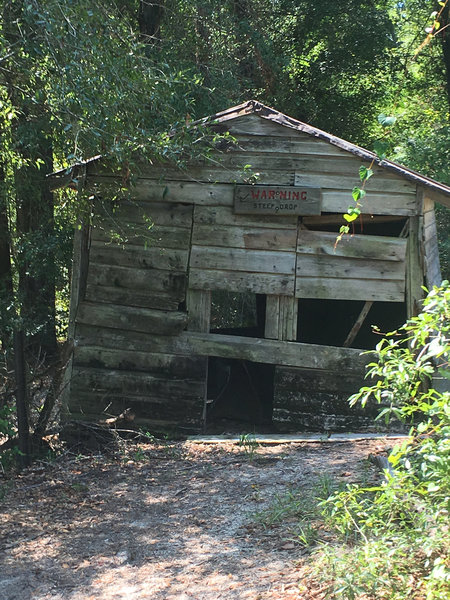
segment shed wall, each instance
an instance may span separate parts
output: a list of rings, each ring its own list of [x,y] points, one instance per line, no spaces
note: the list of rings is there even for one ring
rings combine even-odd
[[[131,405],[139,421],[153,426],[198,428],[202,425],[206,400],[207,356],[221,356],[284,366],[276,371],[275,413],[283,421],[287,410],[293,416],[292,425],[307,425],[305,414],[316,415],[308,421],[316,428],[328,427],[333,420],[325,417],[334,413],[336,427],[366,425],[365,417],[346,416],[341,399],[349,392],[349,382],[332,374],[347,372],[358,389],[364,363],[356,349],[315,346],[289,341],[297,339],[297,299],[381,301],[401,304],[405,299],[405,272],[409,258],[406,239],[396,236],[356,234],[333,249],[336,234],[316,226],[294,215],[272,216],[235,214],[233,210],[234,183],[243,183],[253,174],[259,183],[278,185],[316,185],[322,189],[322,217],[346,211],[352,199],[349,192],[356,183],[360,159],[325,142],[248,114],[226,124],[237,143],[207,162],[190,166],[185,172],[162,166],[143,167],[135,187],[117,201],[118,179],[94,163],[87,178],[89,191],[97,197],[94,222],[90,230],[90,246],[84,250],[88,261],[81,297],[73,313],[75,346],[69,408],[77,417],[92,418],[104,412],[116,414]],[[265,339],[231,337],[209,334],[210,292],[218,289],[267,295]],[[368,222],[380,216],[405,219],[420,213],[415,186],[402,178],[377,167],[369,182],[363,211]],[[325,378],[328,382],[316,410],[304,392]]]

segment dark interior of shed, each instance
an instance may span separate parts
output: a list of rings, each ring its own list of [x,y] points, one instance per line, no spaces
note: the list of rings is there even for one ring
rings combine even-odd
[[[305,343],[342,347],[359,315],[364,305],[364,301],[344,300],[298,299],[297,341]],[[374,302],[356,337],[350,347],[368,350],[374,348],[383,335],[402,326],[406,319],[406,303],[392,302]]]

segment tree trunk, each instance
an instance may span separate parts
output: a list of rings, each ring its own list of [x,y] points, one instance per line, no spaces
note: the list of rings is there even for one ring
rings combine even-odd
[[[450,7],[448,3],[444,9],[441,16],[441,34],[440,32],[441,39],[443,58],[445,68],[446,76],[446,85],[448,101],[450,106]]]
[[[11,334],[14,319],[13,302],[14,298],[13,293],[13,286],[11,260],[9,226],[5,172],[3,165],[0,163],[0,341],[4,350],[7,350],[11,345]]]
[[[14,334],[14,355],[16,388],[16,406],[18,434],[20,456],[19,461],[22,467],[28,466],[31,460],[30,453],[30,442],[28,412],[28,402],[26,376],[24,341],[24,336],[23,331],[16,331]]]

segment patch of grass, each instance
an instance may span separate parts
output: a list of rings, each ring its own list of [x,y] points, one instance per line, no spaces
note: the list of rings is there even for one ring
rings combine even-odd
[[[248,434],[241,434],[238,444],[244,451],[247,456],[250,460],[254,459],[257,448],[261,445],[257,441],[254,434],[246,433]]]

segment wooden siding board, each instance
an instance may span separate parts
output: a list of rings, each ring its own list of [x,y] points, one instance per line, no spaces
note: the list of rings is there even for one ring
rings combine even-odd
[[[398,261],[349,258],[340,256],[299,254],[297,262],[297,277],[309,277],[338,278],[343,280],[341,284],[345,286],[345,279],[360,279],[362,284],[366,279],[383,280],[397,280],[404,281],[405,277],[405,263],[402,261]]]
[[[286,274],[255,273],[242,271],[238,272],[229,270],[204,270],[191,268],[189,274],[189,287],[194,289],[207,290],[219,290],[243,292],[246,291],[259,294],[286,295],[294,295],[294,275]]]
[[[404,280],[398,281],[389,281],[364,279],[334,279],[332,278],[324,279],[320,277],[302,277],[296,279],[296,289],[295,294],[297,298],[337,299],[342,300],[380,301],[393,302],[403,302],[405,295],[405,284]]]
[[[75,348],[74,355],[74,365],[78,367],[91,367],[99,369],[134,371],[142,371],[147,373],[171,378],[201,380],[204,378],[203,358],[188,356],[179,356],[171,354],[156,352],[147,352],[122,348],[106,348],[102,346],[93,346],[83,345]]]
[[[94,286],[107,286],[121,288],[125,288],[138,291],[146,291],[150,294],[153,292],[164,292],[177,298],[181,299],[185,296],[186,278],[186,273],[182,272],[151,269],[143,269],[111,265],[98,264],[91,262],[89,266],[88,283]]]
[[[260,251],[252,251],[240,248],[224,248],[193,246],[191,252],[190,264],[191,268],[209,270],[222,270],[245,271],[256,273],[285,274],[289,275],[294,274],[295,266],[295,257],[294,252]]]
[[[144,308],[175,311],[178,310],[179,305],[184,299],[184,294],[179,296],[171,293],[158,292],[154,290],[150,293],[144,290],[140,291],[124,288],[120,288],[108,286],[101,286],[89,285],[86,291],[85,300],[94,303],[102,303]]]
[[[129,371],[78,366],[74,365],[72,382],[75,390],[93,391],[98,393],[121,392],[130,395],[153,395],[163,397],[167,394],[166,402],[170,403],[172,396],[188,398],[198,398],[203,392],[203,382],[190,379],[173,379],[136,371]]]
[[[280,234],[288,231],[292,231],[296,232],[298,219],[297,215],[290,215],[278,216],[275,220],[273,216],[253,215],[244,215],[234,214],[231,206],[195,206],[194,229],[194,234],[197,227],[204,226],[222,227],[253,228],[260,230],[266,229],[273,230],[281,230]]]
[[[406,241],[402,239],[379,236],[373,236],[357,235],[345,237],[335,248],[336,234],[327,232],[313,231],[302,229],[299,233],[297,247],[297,253],[302,254],[325,255],[333,256],[352,257],[360,259],[370,259],[388,261],[404,261],[406,254]]]
[[[123,221],[144,225],[147,227],[154,225],[174,227],[180,227],[190,229],[192,218],[192,206],[184,204],[157,202],[153,201],[137,200],[126,198],[121,198],[111,202],[103,201],[97,202],[96,211],[99,220],[113,223]]]
[[[129,244],[123,247],[104,243],[103,242],[93,241],[90,250],[90,260],[94,263],[105,265],[136,268],[180,271],[187,270],[188,255],[188,249],[171,249],[150,247],[134,246]]]
[[[175,335],[183,330],[187,324],[187,314],[181,312],[157,310],[109,304],[101,304],[82,302],[79,306],[77,317],[77,322],[89,325],[95,325],[120,329],[124,328],[133,331],[148,333],[153,333],[163,335]]]
[[[176,227],[166,227],[160,226],[154,227],[150,230],[144,230],[138,226],[134,227],[132,223],[131,226],[119,232],[121,239],[117,241],[117,229],[112,227],[93,226],[91,235],[92,241],[102,242],[126,248],[128,245],[146,247],[183,250],[189,248],[191,236],[191,229]]]
[[[424,265],[426,286],[430,289],[435,285],[440,285],[442,281],[442,277],[440,265],[437,231],[434,207],[434,202],[429,197],[425,196],[424,201],[424,212],[423,221],[424,227],[423,231],[424,247]]]
[[[241,248],[251,250],[260,250],[293,251],[296,245],[297,229],[293,228],[285,230],[254,227],[208,225],[203,225],[195,223],[193,233],[193,245],[200,246],[209,246],[237,248]]]

